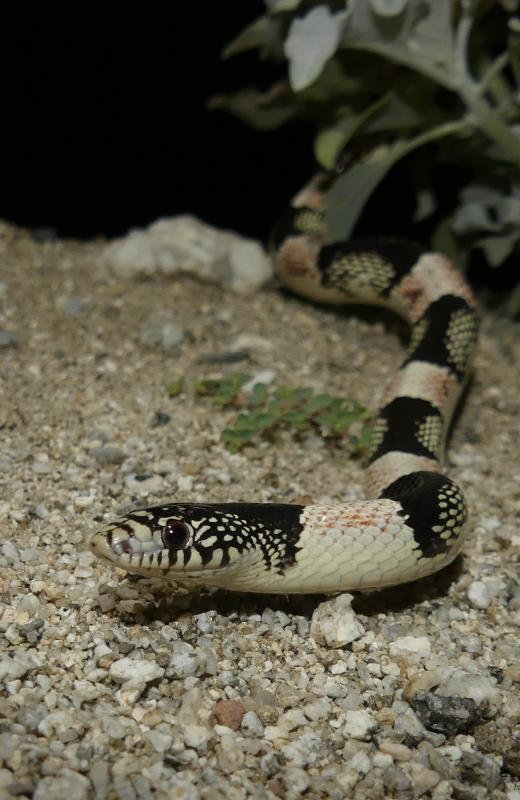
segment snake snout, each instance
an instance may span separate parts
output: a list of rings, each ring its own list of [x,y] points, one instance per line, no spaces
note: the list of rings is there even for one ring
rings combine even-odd
[[[132,544],[127,532],[123,530],[115,528],[107,528],[98,531],[91,535],[88,543],[91,550],[96,556],[112,561],[123,554],[131,554],[133,550]]]

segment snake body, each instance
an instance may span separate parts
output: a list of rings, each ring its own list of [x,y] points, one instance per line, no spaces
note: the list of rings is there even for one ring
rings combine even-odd
[[[244,503],[202,504],[170,503],[134,511],[109,523],[89,539],[93,552],[127,571],[150,576],[168,576],[181,583],[255,592],[306,593],[378,588],[403,583],[431,574],[451,562],[460,550],[467,513],[461,489],[441,472],[446,436],[452,414],[469,375],[477,338],[478,320],[475,301],[469,286],[450,261],[436,253],[425,253],[409,242],[379,239],[324,244],[324,181],[319,176],[294,198],[283,232],[275,236],[275,252],[278,270],[286,286],[316,301],[336,304],[363,303],[388,307],[406,318],[412,328],[408,355],[385,392],[373,426],[366,479],[369,500],[335,505],[304,505]]]

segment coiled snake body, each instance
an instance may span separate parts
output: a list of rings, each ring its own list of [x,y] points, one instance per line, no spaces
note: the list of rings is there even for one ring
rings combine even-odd
[[[377,588],[407,582],[433,573],[453,560],[461,547],[466,510],[462,492],[454,482],[441,473],[445,438],[455,405],[468,376],[477,339],[477,314],[472,293],[459,271],[441,255],[422,252],[413,244],[391,240],[353,241],[323,246],[324,188],[322,178],[315,179],[293,200],[288,228],[276,240],[276,261],[282,280],[293,290],[319,302],[375,304],[392,308],[407,319],[412,329],[408,355],[385,393],[374,424],[366,475],[369,500],[339,505],[300,505],[239,503],[203,504],[170,503],[131,512],[109,524],[89,539],[93,552],[122,568],[142,575],[169,576],[179,582],[255,592],[305,593]]]

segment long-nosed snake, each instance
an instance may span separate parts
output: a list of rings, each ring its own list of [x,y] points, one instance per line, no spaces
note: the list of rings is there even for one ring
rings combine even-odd
[[[89,542],[94,553],[131,572],[149,576],[168,576],[184,584],[219,586],[233,591],[304,593],[376,588],[407,582],[433,573],[452,561],[461,547],[466,511],[463,494],[456,484],[441,472],[445,439],[453,411],[469,373],[477,339],[478,319],[473,294],[460,272],[442,255],[425,253],[410,243],[391,240],[353,241],[323,246],[324,208],[323,180],[317,177],[292,202],[289,225],[276,243],[277,268],[285,284],[313,300],[335,304],[364,303],[389,307],[405,317],[412,327],[408,355],[385,393],[374,424],[367,473],[368,500],[339,505],[169,503],[128,513],[93,535]]]

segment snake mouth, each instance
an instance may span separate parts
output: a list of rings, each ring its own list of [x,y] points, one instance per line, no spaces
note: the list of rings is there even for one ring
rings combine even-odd
[[[93,533],[90,537],[88,543],[90,550],[98,557],[108,561],[124,569],[130,569],[135,566],[136,570],[145,572],[148,565],[156,567],[161,565],[156,562],[160,553],[164,553],[165,549],[163,544],[156,541],[152,538],[143,541],[135,537],[131,537],[128,531],[121,527],[111,526]]]

